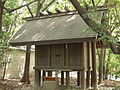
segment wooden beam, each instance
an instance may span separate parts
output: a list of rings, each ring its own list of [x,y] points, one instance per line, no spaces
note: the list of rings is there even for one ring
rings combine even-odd
[[[64,9],[67,11],[65,12],[71,12],[71,11],[66,5]]]
[[[50,15],[56,14],[54,13],[53,13],[48,10],[45,11]]]
[[[55,11],[59,14],[60,13],[64,13],[62,11],[56,8],[55,7]]]
[[[61,66],[63,67],[59,66],[55,67],[47,66],[36,66],[32,68],[41,70],[50,71],[54,71],[58,70],[65,71],[73,71],[80,70],[84,70],[86,69],[82,66]]]

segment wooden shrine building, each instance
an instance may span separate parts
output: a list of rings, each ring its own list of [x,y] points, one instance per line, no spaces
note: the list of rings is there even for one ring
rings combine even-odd
[[[52,77],[52,71],[61,71],[61,85],[64,85],[69,86],[70,79],[69,78],[69,72],[76,71],[77,71],[77,85],[81,87],[82,90],[91,86],[95,88],[97,88],[97,84],[96,67],[96,43],[97,34],[94,32],[88,32],[87,29],[89,28],[82,18],[76,13],[72,14],[70,12],[70,14],[51,17],[49,16],[30,20],[20,28],[16,34],[11,38],[10,43],[13,45],[20,45],[18,46],[27,45],[35,45],[35,68],[34,66],[35,72],[35,84],[38,86],[42,85],[41,84],[41,76]],[[48,76],[45,75],[45,72],[48,72]],[[41,71],[44,71],[44,74],[41,74]],[[66,78],[64,77],[64,73],[66,73]]]

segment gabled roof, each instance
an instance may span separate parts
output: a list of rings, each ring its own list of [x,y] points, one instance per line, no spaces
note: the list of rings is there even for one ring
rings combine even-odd
[[[10,43],[13,45],[25,45],[30,44],[34,45],[39,44],[51,44],[68,43],[75,43],[87,41],[94,41],[97,35],[95,32],[87,32],[88,26],[81,17],[77,14],[73,15],[69,15],[63,16],[58,17],[50,18],[35,20],[30,21],[24,24],[12,38],[11,37]]]

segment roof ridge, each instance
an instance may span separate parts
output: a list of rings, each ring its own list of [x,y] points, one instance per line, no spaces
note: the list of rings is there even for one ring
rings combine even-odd
[[[46,14],[40,13],[44,15],[33,17],[29,17],[23,18],[24,20],[29,21],[41,19],[51,18],[63,16],[72,15],[78,14],[79,13],[75,10],[68,12],[55,13],[51,14]]]

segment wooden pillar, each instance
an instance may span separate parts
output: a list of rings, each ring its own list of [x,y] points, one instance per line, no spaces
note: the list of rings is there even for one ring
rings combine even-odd
[[[84,68],[80,73],[81,79],[80,84],[81,82],[81,89],[84,90],[86,89],[86,84],[85,75],[86,67],[86,63],[84,62],[88,61],[86,59],[86,54],[87,56],[86,52],[87,54],[86,48],[87,46],[85,45],[87,45],[84,41],[80,46],[80,65],[84,67]]]
[[[52,71],[48,71],[48,77],[52,77]]]
[[[86,87],[89,88],[90,86],[90,71],[87,71],[86,74]]]
[[[65,65],[68,66],[69,65],[68,62],[69,62],[68,57],[68,44],[65,44],[65,46],[66,54],[65,52],[66,57],[66,61]],[[69,75],[69,71],[66,71],[66,86],[69,86],[70,80]]]
[[[37,89],[41,84],[41,70],[35,69],[35,85]],[[38,66],[38,58],[37,55],[38,57],[38,53],[37,49],[38,49],[36,45],[35,47],[35,66]]]
[[[41,71],[40,71],[37,69],[35,69],[35,85],[36,87],[41,86]]]
[[[84,85],[86,85],[85,82],[85,70],[82,70],[81,73],[81,89],[84,90],[85,90],[86,86]]]
[[[91,59],[92,61],[91,54],[91,43],[89,41],[87,44],[87,57],[88,67],[87,65],[88,69],[86,73],[86,87],[89,88],[90,86],[90,76],[91,64]]]
[[[94,78],[94,74],[92,70],[91,73],[91,87],[93,87],[93,83],[94,79],[92,78]]]
[[[44,82],[44,77],[46,77],[46,71],[43,70],[43,80]]]
[[[93,66],[92,76],[93,88],[96,89],[97,89],[97,79],[96,66],[96,43],[94,42],[92,42],[92,68]]]
[[[69,86],[70,80],[69,75],[69,71],[66,71],[66,86]]]
[[[64,85],[64,71],[61,71],[61,85]]]
[[[80,71],[77,71],[77,85],[80,86],[81,77],[80,76]]]

